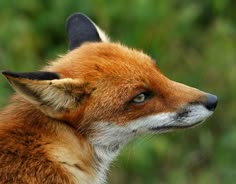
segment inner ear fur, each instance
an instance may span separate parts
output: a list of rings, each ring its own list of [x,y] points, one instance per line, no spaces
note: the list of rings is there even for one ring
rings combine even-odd
[[[42,80],[42,76],[37,78],[36,76],[32,77],[34,73],[28,73],[28,75],[20,73],[6,72],[2,72],[6,77],[13,88],[26,99],[33,104],[43,109],[46,109],[53,112],[59,112],[68,111],[79,107],[79,106],[85,97],[91,93],[88,83],[82,81],[78,79],[73,79],[69,78],[59,79],[58,78],[51,80],[47,80],[45,75]],[[46,73],[52,78],[52,74]]]

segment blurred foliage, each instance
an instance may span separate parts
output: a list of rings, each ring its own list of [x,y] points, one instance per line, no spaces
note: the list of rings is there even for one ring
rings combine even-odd
[[[236,15],[235,11],[236,1],[230,0],[207,0],[203,1],[191,0],[132,0],[128,1],[122,0],[105,1],[101,0],[79,0],[75,1],[69,0],[46,1],[26,0],[0,0],[0,70],[25,71],[31,71],[38,70],[42,65],[59,55],[67,52],[67,39],[65,31],[65,20],[71,13],[79,11],[88,15],[115,40],[136,48],[142,49],[156,59],[158,65],[167,76],[178,81],[215,94],[219,97],[219,104],[214,115],[200,127],[194,129],[150,137],[143,137],[133,142],[124,149],[118,160],[114,162],[109,178],[109,183],[116,184],[211,184],[231,184],[235,182],[236,176],[236,121],[236,21]],[[0,76],[0,102],[1,106],[7,103],[7,99],[13,92],[4,78]]]

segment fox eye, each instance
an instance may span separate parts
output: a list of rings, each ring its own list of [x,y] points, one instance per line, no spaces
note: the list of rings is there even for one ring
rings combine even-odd
[[[138,104],[139,103],[143,103],[147,100],[151,98],[153,96],[151,92],[143,92],[137,95],[137,96],[133,98],[131,102],[134,103]]]

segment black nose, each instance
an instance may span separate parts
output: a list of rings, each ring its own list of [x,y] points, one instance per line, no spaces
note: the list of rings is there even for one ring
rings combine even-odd
[[[214,111],[217,105],[218,100],[217,97],[217,96],[211,94],[207,94],[207,98],[205,102],[203,103],[206,108],[210,111]]]

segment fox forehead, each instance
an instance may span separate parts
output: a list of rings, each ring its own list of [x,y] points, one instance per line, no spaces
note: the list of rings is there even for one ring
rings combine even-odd
[[[60,73],[61,77],[72,78],[78,78],[91,81],[94,81],[106,79],[105,81],[111,80],[118,81],[118,79],[122,79],[122,81],[127,81],[131,82],[131,80],[136,81],[143,81],[147,79],[147,75],[154,72],[159,74],[159,71],[155,65],[155,63],[149,56],[145,55],[142,51],[138,51],[127,47],[117,43],[106,43],[100,42],[98,43],[85,43],[80,47],[72,51],[61,58],[52,64],[48,69]]]

